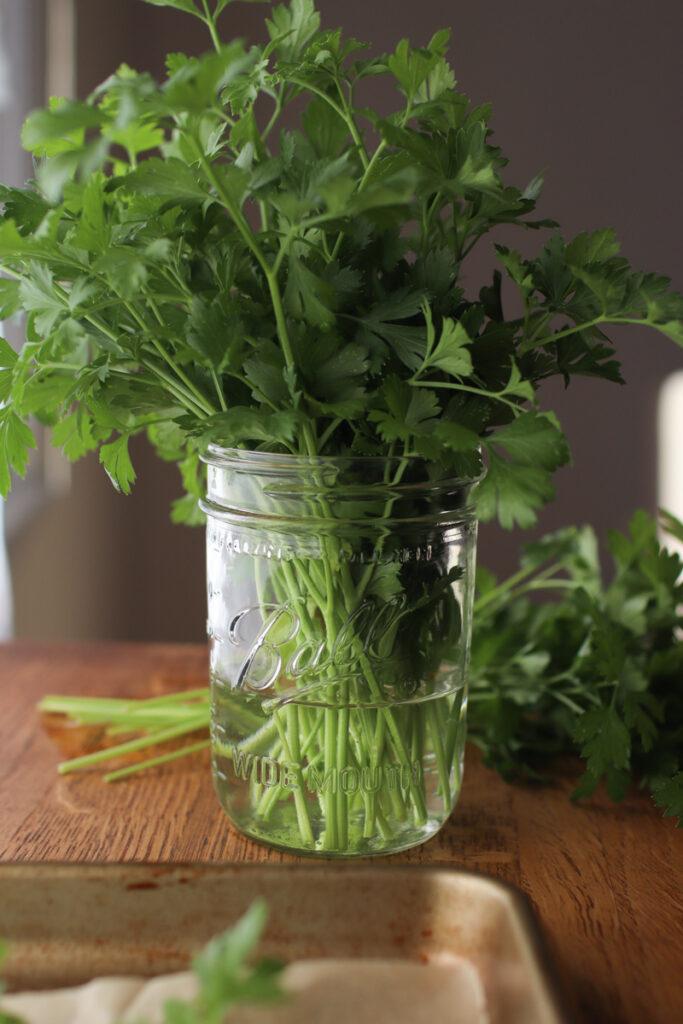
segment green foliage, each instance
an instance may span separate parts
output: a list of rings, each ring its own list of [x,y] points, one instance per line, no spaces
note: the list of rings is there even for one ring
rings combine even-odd
[[[621,379],[614,346],[605,333],[610,324],[646,324],[683,345],[683,299],[669,290],[666,278],[632,271],[610,230],[581,234],[568,243],[555,233],[534,259],[498,245],[501,270],[477,295],[466,294],[463,268],[472,249],[500,223],[536,229],[556,226],[534,215],[541,177],[522,190],[503,180],[506,160],[491,139],[489,106],[473,107],[458,89],[447,56],[449,32],[437,32],[423,49],[402,40],[392,54],[368,57],[364,44],[322,27],[313,0],[292,0],[269,9],[263,46],[221,41],[217,25],[230,0],[146,0],[194,16],[206,25],[214,49],[199,58],[170,54],[164,82],[124,65],[84,101],[58,100],[27,118],[22,141],[36,159],[36,177],[24,190],[0,186],[0,317],[26,314],[26,343],[18,358],[2,343],[0,356],[0,493],[7,494],[12,470],[22,474],[33,440],[25,421],[34,414],[55,430],[54,442],[73,460],[98,447],[102,464],[118,488],[127,494],[134,480],[127,442],[156,423],[173,424],[175,457],[191,490],[174,508],[174,519],[198,522],[196,503],[202,484],[197,454],[211,440],[304,454],[388,453],[421,455],[453,472],[478,473],[483,450],[490,470],[479,492],[479,514],[509,527],[530,525],[553,493],[552,475],[570,456],[558,423],[539,407],[538,388],[550,376]],[[366,76],[385,76],[395,86],[398,107],[386,118],[357,105],[355,86]],[[520,316],[505,317],[502,276],[519,292]]]
[[[235,926],[210,942],[193,963],[193,970],[199,982],[200,992],[193,1004],[172,1000],[165,1005],[165,1024],[223,1024],[235,1007],[242,1004],[260,1004],[276,1002],[283,997],[277,981],[282,965],[264,958],[255,964],[249,962],[260,940],[268,916],[265,902],[257,899]]]
[[[656,804],[663,809],[665,816],[676,817],[679,821],[683,820],[683,771],[679,771],[671,778],[664,777],[653,780],[652,789]]]
[[[116,490],[128,495],[135,480],[135,475],[128,449],[128,435],[122,434],[114,441],[104,445],[100,449],[100,460]]]
[[[588,797],[603,780],[611,797],[621,800],[633,779],[650,790],[656,803],[670,816],[683,818],[683,696],[680,683],[683,661],[681,604],[683,600],[683,561],[658,544],[656,522],[644,512],[636,512],[625,535],[613,530],[608,541],[614,564],[614,578],[606,585],[599,565],[595,537],[589,527],[564,530],[526,547],[520,571],[499,585],[486,573],[481,573],[475,609],[470,688],[470,737],[483,749],[487,762],[508,777],[540,778],[550,772],[553,755],[575,749],[586,764],[575,797]],[[683,535],[683,524],[662,512],[662,526],[675,537]],[[557,601],[533,602],[532,593],[556,594]]]
[[[11,470],[24,477],[27,468],[29,450],[35,446],[35,440],[32,432],[25,422],[20,419],[10,406],[0,409],[0,493],[5,493],[9,490]]]
[[[569,454],[565,440],[553,416],[529,410],[523,412],[483,441],[490,457],[488,473],[480,489],[479,508],[481,517],[491,519],[496,513],[503,527],[509,528],[515,525],[527,527],[533,524],[536,510],[552,497],[551,472],[568,461]],[[503,458],[500,453],[501,448],[508,458]]]

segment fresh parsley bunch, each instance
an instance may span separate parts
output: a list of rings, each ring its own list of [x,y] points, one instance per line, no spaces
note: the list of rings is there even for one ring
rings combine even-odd
[[[569,459],[567,444],[554,415],[539,408],[537,390],[549,377],[587,374],[619,382],[619,363],[605,330],[612,324],[648,324],[683,344],[683,300],[662,276],[633,272],[609,229],[580,235],[568,244],[556,233],[532,260],[503,245],[495,247],[500,268],[478,294],[467,294],[461,275],[468,254],[500,224],[536,229],[557,226],[534,216],[541,178],[521,190],[504,180],[506,160],[490,138],[490,106],[473,106],[458,89],[446,56],[450,33],[438,31],[423,49],[402,40],[390,55],[369,56],[365,43],[322,28],[313,0],[297,0],[271,9],[262,45],[222,41],[217,22],[231,0],[146,0],[194,15],[207,25],[214,50],[199,58],[171,54],[163,83],[124,65],[84,102],[60,100],[28,117],[22,142],[36,158],[35,180],[24,189],[0,188],[0,319],[26,313],[26,341],[19,355],[0,341],[0,493],[7,494],[12,470],[22,475],[34,440],[28,421],[33,416],[52,427],[53,442],[74,460],[95,449],[116,487],[128,494],[135,478],[128,447],[131,436],[146,432],[162,458],[179,463],[187,495],[173,509],[177,521],[195,522],[203,484],[199,454],[209,441],[312,455],[418,453],[441,471],[475,472],[484,449],[489,472],[478,493],[480,517],[528,527],[553,492],[552,472]],[[397,110],[385,116],[363,104],[366,79],[388,77],[399,95]],[[505,315],[501,275],[508,277],[519,294],[519,315]]]
[[[627,534],[611,531],[607,541],[614,564],[613,578],[605,584],[598,557],[596,537],[589,527],[567,528],[525,547],[518,573],[499,585],[489,572],[480,570],[470,677],[470,738],[483,749],[487,762],[507,777],[547,778],[555,755],[576,749],[586,766],[574,796],[590,796],[602,780],[612,798],[620,801],[633,781],[648,789],[665,814],[683,819],[683,646],[683,560],[658,543],[656,521],[642,511],[634,513]],[[683,542],[683,524],[664,512],[660,517],[665,531]],[[534,592],[558,597],[538,603],[531,600]]]

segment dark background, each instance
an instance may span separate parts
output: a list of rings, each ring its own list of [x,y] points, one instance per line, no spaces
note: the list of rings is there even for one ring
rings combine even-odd
[[[681,188],[683,157],[681,111],[683,7],[677,0],[661,0],[646,5],[615,0],[576,0],[572,3],[531,0],[448,3],[443,0],[319,1],[324,23],[374,42],[379,50],[392,48],[403,35],[424,43],[439,26],[453,27],[452,59],[459,83],[475,102],[492,101],[496,139],[510,159],[509,180],[523,185],[541,168],[547,172],[540,213],[559,220],[566,235],[603,226],[614,226],[634,266],[666,273],[683,289]],[[175,468],[156,462],[141,441],[134,453],[139,482],[132,498],[117,497],[94,460],[75,466],[71,492],[24,530],[12,546],[17,628],[19,635],[191,640],[204,635],[204,561],[202,532],[169,525],[167,504],[179,492]],[[635,329],[616,332],[628,388],[584,379],[567,390],[550,386],[544,400],[557,412],[570,438],[575,464],[557,475],[557,500],[542,513],[540,530],[576,522],[591,522],[602,534],[609,526],[623,527],[636,507],[656,508],[656,400],[663,378],[683,365],[680,349],[654,333]],[[138,0],[77,0],[77,92],[83,96],[121,62],[161,75],[164,53],[174,50],[200,52],[210,45],[202,25],[182,13],[157,9]],[[512,569],[523,535],[488,526],[481,529],[479,561],[501,573]],[[259,40],[266,6],[237,4],[223,15],[222,32]],[[491,261],[484,252],[469,269],[472,290],[478,289]],[[532,233],[515,236],[514,244],[530,252],[540,241]]]

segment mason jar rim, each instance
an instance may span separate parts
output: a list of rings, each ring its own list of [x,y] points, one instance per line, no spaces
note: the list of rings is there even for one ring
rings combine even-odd
[[[415,454],[393,455],[309,455],[280,452],[280,453],[222,446],[211,442],[204,452],[200,453],[200,460],[207,465],[216,468],[224,468],[291,470],[317,468],[344,468],[352,466],[367,467],[385,466],[389,463],[398,465],[407,461],[412,465],[434,465],[428,458]],[[468,476],[455,476],[445,475],[438,483],[456,486],[473,486],[481,481],[486,475],[486,467],[481,446],[477,449],[482,459],[482,469],[479,474]]]

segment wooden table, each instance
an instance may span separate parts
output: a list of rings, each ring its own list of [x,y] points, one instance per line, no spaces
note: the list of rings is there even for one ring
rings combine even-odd
[[[683,900],[683,841],[671,821],[664,821],[646,797],[635,796],[618,807],[600,800],[580,809],[568,801],[571,779],[552,788],[511,787],[483,767],[471,753],[460,805],[448,825],[426,845],[392,859],[413,864],[447,864],[487,873],[519,886],[529,896],[539,916],[577,1021],[606,1023],[669,1024],[683,1020]],[[0,723],[0,861],[136,861],[155,862],[287,861],[296,859],[254,844],[231,830],[213,795],[206,756],[202,754],[117,785],[105,786],[96,774],[57,777],[55,769],[59,754],[34,711],[36,702],[44,693],[148,696],[201,683],[206,675],[206,651],[201,647],[146,645],[41,646],[14,644],[0,647],[1,716]]]

